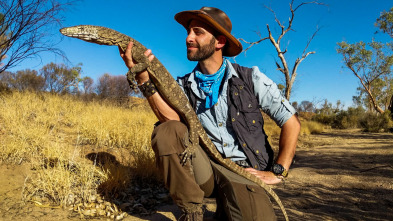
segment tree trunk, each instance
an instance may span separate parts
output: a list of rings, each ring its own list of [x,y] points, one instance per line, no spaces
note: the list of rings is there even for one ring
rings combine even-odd
[[[373,107],[378,113],[383,114],[384,112],[378,105],[376,102],[375,98],[373,96],[369,90],[366,91],[369,93],[369,97],[371,101],[371,103]]]
[[[284,95],[285,97],[289,102],[291,93],[292,88],[292,84],[291,84],[288,82],[287,82],[285,90],[285,94]]]

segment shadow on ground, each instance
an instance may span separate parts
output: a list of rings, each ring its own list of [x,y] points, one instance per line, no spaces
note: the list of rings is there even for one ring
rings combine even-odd
[[[328,133],[310,136],[309,145],[298,148],[296,163],[292,166],[290,177],[285,185],[281,185],[275,188],[285,205],[292,220],[393,220],[393,169],[392,165],[393,153],[393,134],[381,134],[347,133]],[[323,144],[314,147],[313,143]]]

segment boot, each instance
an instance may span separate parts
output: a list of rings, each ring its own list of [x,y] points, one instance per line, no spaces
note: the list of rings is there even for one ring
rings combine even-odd
[[[198,204],[199,205],[196,205],[191,208],[181,208],[182,212],[183,212],[181,216],[179,217],[178,221],[203,221],[203,211],[202,206]]]

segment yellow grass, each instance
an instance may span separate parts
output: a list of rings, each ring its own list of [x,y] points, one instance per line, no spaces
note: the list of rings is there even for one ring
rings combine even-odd
[[[100,188],[107,193],[130,181],[134,175],[150,176],[155,172],[154,155],[150,147],[150,136],[153,129],[153,125],[157,120],[152,112],[138,109],[128,109],[100,104],[96,102],[87,103],[76,100],[69,96],[63,96],[48,94],[38,94],[27,92],[15,92],[0,95],[0,161],[11,163],[18,163],[27,162],[31,164],[32,174],[27,178],[24,193],[26,200],[31,200],[36,196],[49,199],[57,205],[63,205],[77,197],[82,201],[86,200],[92,192]],[[98,152],[113,156],[116,161],[99,164],[96,159],[87,159],[86,154]],[[110,150],[125,149],[127,153],[131,153],[130,161],[120,164],[120,156]]]
[[[310,121],[300,118],[301,124],[301,128],[300,135],[305,135],[322,133],[324,130],[325,126],[322,124],[314,121]],[[272,137],[276,137],[275,138],[279,136],[281,131],[281,128],[277,126],[273,120],[269,118],[266,114],[263,114],[264,119],[265,123],[264,125],[264,129],[266,133],[269,137],[269,142],[271,138]]]
[[[323,132],[326,126],[318,122],[312,121],[301,120],[301,128],[300,135],[318,134]]]
[[[65,96],[43,93],[39,94],[28,92],[14,92],[0,94],[0,162],[15,163],[30,163],[33,172],[26,178],[26,184],[23,192],[24,200],[43,203],[47,202],[55,206],[65,206],[87,201],[90,196],[98,191],[106,195],[125,189],[135,175],[148,177],[155,174],[154,154],[150,146],[150,137],[153,129],[153,125],[157,120],[153,113],[143,105],[131,108],[123,108],[104,103],[79,101],[71,96]],[[276,139],[280,132],[280,128],[269,118],[265,117],[265,130],[269,136],[269,140]],[[302,129],[301,134],[308,134],[323,131],[323,126],[314,122],[302,121]]]

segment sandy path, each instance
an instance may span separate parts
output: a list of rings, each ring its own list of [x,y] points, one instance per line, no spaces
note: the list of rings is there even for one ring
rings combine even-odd
[[[276,189],[288,209],[291,220],[393,220],[393,134],[374,134],[362,133],[352,130],[346,131],[334,131],[317,135],[313,135],[303,139],[298,149],[296,161],[292,168],[288,182]]]

